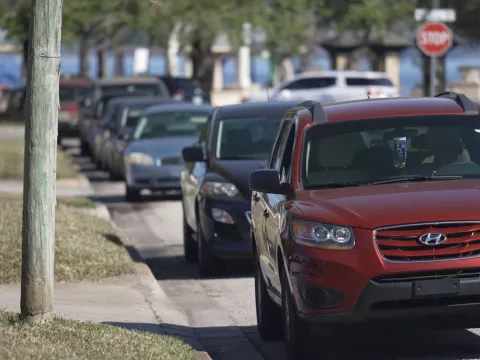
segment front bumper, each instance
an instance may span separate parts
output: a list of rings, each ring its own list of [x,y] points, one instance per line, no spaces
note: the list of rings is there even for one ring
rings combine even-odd
[[[288,262],[290,283],[300,317],[306,321],[321,325],[352,325],[376,322],[389,322],[424,325],[436,327],[478,327],[480,323],[480,268],[478,258],[451,261],[394,263],[383,260],[377,252],[373,242],[372,231],[355,229],[356,248],[349,251],[331,251],[307,248],[293,244]]]
[[[251,259],[252,255],[252,249],[250,235],[250,224],[249,220],[250,212],[250,204],[246,202],[231,202],[208,199],[205,202],[205,211],[202,220],[202,228],[206,239],[212,248],[217,257],[228,259],[233,258],[244,259]],[[235,224],[226,224],[215,221],[212,216],[212,208],[217,208],[226,211],[232,218]]]
[[[126,182],[129,187],[134,189],[155,191],[159,190],[180,189],[180,176],[183,169],[183,164],[152,166],[148,166],[132,164],[127,164],[125,167],[125,174]]]

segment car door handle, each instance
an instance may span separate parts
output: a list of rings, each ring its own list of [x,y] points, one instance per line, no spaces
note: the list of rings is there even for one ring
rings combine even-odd
[[[264,217],[267,218],[269,217],[269,211],[266,209],[264,209],[263,214]]]

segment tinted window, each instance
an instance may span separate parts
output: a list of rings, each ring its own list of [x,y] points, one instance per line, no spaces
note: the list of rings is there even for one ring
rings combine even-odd
[[[166,95],[161,90],[160,86],[157,84],[118,84],[114,85],[103,85],[102,88],[103,92],[119,91],[136,92],[143,92],[149,95],[162,95],[162,96]]]
[[[134,128],[137,124],[139,121],[141,113],[142,115],[143,110],[152,105],[150,104],[146,104],[148,105],[139,105],[124,107],[122,110],[122,112],[120,120],[120,127],[130,127]]]
[[[92,93],[92,87],[81,87],[69,86],[61,85],[59,88],[59,97],[60,101],[75,101],[82,97],[86,97]]]
[[[200,111],[177,111],[173,112],[167,112],[149,115],[141,118],[134,132],[134,139],[141,139],[156,138],[178,136],[194,136],[199,134],[207,120],[210,112]]]
[[[276,136],[283,114],[274,114],[268,115],[226,119],[219,120],[215,154],[218,159],[237,159],[252,158],[267,159]]]
[[[306,78],[295,81],[285,87],[285,89],[292,90],[296,90],[315,89],[328,87],[332,86],[336,84],[336,77],[314,77],[310,78]]]
[[[367,78],[353,77],[351,78],[346,78],[346,82],[347,86],[393,86],[392,82],[389,79],[385,78]]]
[[[366,120],[328,126],[314,126],[307,130],[305,141],[304,156],[305,161],[303,170],[305,186],[324,186],[330,182],[367,184],[391,177],[445,175],[471,175],[480,177],[480,121],[480,117],[466,119],[459,116],[431,116],[419,118],[415,117],[387,119]]]

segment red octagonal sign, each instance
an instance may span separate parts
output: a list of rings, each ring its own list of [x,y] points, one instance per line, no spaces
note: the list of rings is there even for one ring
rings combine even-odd
[[[433,22],[429,22],[420,27],[417,31],[417,44],[419,48],[425,55],[430,56],[441,56],[445,54],[452,46],[453,40],[453,33],[449,27],[442,23]]]

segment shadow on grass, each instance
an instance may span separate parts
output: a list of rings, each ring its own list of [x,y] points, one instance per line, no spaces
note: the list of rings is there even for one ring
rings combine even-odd
[[[418,360],[425,359],[441,359],[446,360],[475,359],[480,357],[480,337],[467,330],[456,330],[452,331],[442,330],[414,330],[394,333],[393,329],[389,332],[373,336],[366,328],[365,331],[356,333],[355,336],[347,337],[349,346],[345,346],[345,337],[338,334],[319,337],[311,337],[305,345],[306,355],[301,360],[319,359],[326,360],[340,360],[363,359],[367,360],[412,359]],[[193,348],[198,351],[207,351],[213,360],[235,358],[248,358],[252,356],[252,350],[260,353],[265,360],[285,360],[285,351],[283,342],[265,342],[261,340],[255,326],[226,326],[195,328],[170,324],[162,324],[124,323],[112,322],[108,324],[138,331],[146,331],[159,334],[165,333],[182,339]],[[244,343],[247,338],[250,344]]]

